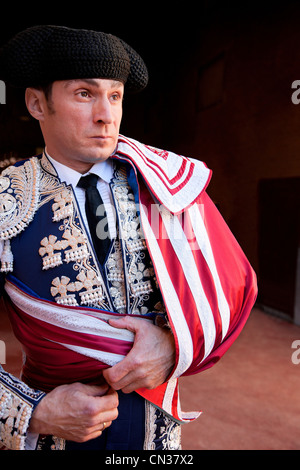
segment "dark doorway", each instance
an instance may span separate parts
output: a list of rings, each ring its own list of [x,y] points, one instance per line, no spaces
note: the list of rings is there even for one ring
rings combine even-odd
[[[296,304],[296,289],[298,248],[300,240],[300,225],[299,221],[300,209],[300,178],[283,178],[277,179],[262,180],[259,185],[259,302],[263,305],[285,314],[294,319]]]

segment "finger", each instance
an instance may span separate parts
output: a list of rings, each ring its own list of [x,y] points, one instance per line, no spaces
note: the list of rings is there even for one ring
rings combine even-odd
[[[109,427],[111,426],[112,422],[113,421],[108,421],[107,423],[106,421],[102,423],[102,431],[103,431]]]
[[[98,385],[94,385],[80,384],[82,388],[82,392],[89,396],[97,397],[97,396],[101,397],[106,394],[109,390],[109,385],[105,383],[105,384]]]
[[[82,443],[87,442],[93,439],[95,439],[101,436],[103,431],[104,430],[97,430],[93,431],[89,432],[91,433],[86,433],[81,436],[79,435],[77,435],[70,439],[68,440],[71,440],[75,442]]]
[[[117,398],[117,402],[118,400],[118,394],[113,388],[109,387],[109,391],[108,389],[107,395],[112,395]]]
[[[95,418],[94,422],[102,425],[105,421],[105,423],[110,423],[116,419],[117,419],[118,415],[118,411],[119,410],[115,409],[114,410],[102,412],[96,417]]]
[[[128,394],[133,392],[139,389],[140,388],[145,388],[144,386],[144,382],[141,380],[137,380],[134,378],[130,379],[129,377],[129,380],[125,382],[125,384],[120,386],[120,391],[121,389],[123,393]]]
[[[77,424],[79,428],[83,427],[84,428],[94,430],[102,430],[102,426],[103,422],[109,423],[114,420],[118,417],[118,397],[116,392],[112,393],[108,397],[107,395],[100,397],[89,397],[84,406],[81,414],[81,418]]]
[[[96,438],[101,436],[104,430],[110,427],[112,423],[112,421],[106,421],[94,427],[87,430],[87,433],[85,437],[84,436],[84,441],[88,441]]]
[[[122,390],[123,393],[130,393],[140,388],[145,388],[150,389],[154,388],[154,386],[155,382],[152,381],[150,377],[143,374],[142,373],[138,374],[134,371],[126,375],[118,384],[115,384],[118,388],[118,390]]]
[[[117,406],[112,406],[111,408],[111,404],[109,401],[107,406],[104,402],[102,402],[100,407],[97,409],[93,417],[93,425],[97,425],[105,423],[110,423],[118,417],[118,410]],[[113,405],[114,405],[119,402],[114,400],[116,395],[118,398],[117,392],[114,391],[113,397]],[[107,397],[103,397],[101,398],[105,398]]]
[[[128,356],[121,361],[121,362],[110,368],[103,371],[103,374],[106,380],[114,390],[119,390],[116,386],[128,373],[130,373],[132,368],[131,361],[128,359],[129,355]]]
[[[112,421],[109,420],[105,421],[100,420],[96,425],[86,429],[87,434],[90,435],[98,432],[102,432],[106,429],[111,426],[112,422]]]
[[[99,413],[104,412],[108,410],[113,410],[117,408],[119,404],[118,395],[116,391],[110,388],[108,393],[105,395],[99,396],[95,396],[91,397],[93,401],[93,402],[97,408],[96,412]]]
[[[146,373],[144,368],[137,367],[132,367],[132,362],[128,360],[128,364],[126,363],[123,368],[113,370],[113,368],[107,370],[107,375],[106,379],[115,390],[121,390],[125,393],[130,393],[138,388],[146,386],[149,378]],[[123,360],[124,364],[126,359]]]
[[[117,376],[113,375],[114,376],[107,375],[107,379],[106,379],[115,390],[119,390],[123,387],[129,384],[128,373],[124,373],[126,374],[124,376],[122,372],[122,374]]]

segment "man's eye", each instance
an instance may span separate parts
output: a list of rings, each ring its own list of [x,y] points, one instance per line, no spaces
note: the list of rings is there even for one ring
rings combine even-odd
[[[118,93],[114,93],[111,97],[113,101],[117,101],[120,100],[120,94]]]
[[[86,90],[78,90],[76,93],[76,95],[80,98],[85,99],[89,98],[90,95],[88,91]]]

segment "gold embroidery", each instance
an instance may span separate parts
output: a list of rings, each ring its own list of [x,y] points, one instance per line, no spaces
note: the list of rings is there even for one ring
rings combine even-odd
[[[42,241],[40,242],[42,246],[39,250],[39,254],[43,257],[43,269],[46,270],[62,264],[61,253],[54,253],[55,250],[61,250],[62,246],[62,241],[57,241],[57,237],[53,235],[49,235],[49,237],[44,237]]]
[[[115,240],[113,248],[111,253],[107,261],[105,267],[107,280],[110,282],[109,292],[112,298],[114,306],[117,311],[118,312],[123,314],[126,313],[126,294],[124,278],[124,271],[122,255],[122,249],[119,240]]]
[[[41,160],[41,166],[45,171],[51,175],[56,177],[57,175],[56,171],[49,159],[47,157],[45,152],[43,152]]]
[[[75,282],[76,286],[76,290],[80,291],[83,287],[86,291],[78,293],[81,299],[81,304],[86,305],[92,305],[100,301],[100,302],[104,300],[103,290],[100,281],[95,272],[94,273],[92,270],[85,273],[82,271],[78,274],[76,278],[80,282]]]
[[[156,409],[151,403],[146,400],[145,403],[145,434],[144,445],[143,449],[146,450],[154,450],[156,449],[155,442],[157,426],[155,420],[156,422]]]
[[[8,240],[17,235],[26,228],[31,221],[38,207],[39,193],[40,169],[37,157],[34,157],[27,161],[20,167],[11,166],[4,170],[0,179],[0,240]],[[12,257],[8,263],[4,259],[2,264],[1,271],[12,271]]]
[[[7,448],[15,450],[25,450],[25,444],[26,434],[33,406],[17,395],[13,395],[3,384],[0,384],[0,439]]]
[[[16,199],[10,194],[3,193],[5,194],[0,194],[0,212],[1,216],[5,216],[10,214],[15,210],[17,203]]]
[[[9,240],[5,240],[1,257],[1,267],[0,271],[3,272],[12,272],[13,270],[13,255],[11,249],[10,240],[8,239]]]
[[[63,231],[61,243],[61,249],[64,250],[64,257],[63,261],[67,263],[74,262],[73,269],[79,272],[74,283],[68,282],[64,287],[70,292],[79,292],[80,305],[85,305],[106,308],[108,307],[104,286],[102,279],[88,262],[91,253],[88,247],[88,240],[86,235],[80,227],[76,226],[74,222],[75,213],[74,208],[73,193],[69,190],[65,190],[55,197],[56,202],[52,206],[52,211],[56,214],[55,219],[59,220],[61,215],[65,215],[64,219],[64,223],[59,229]],[[64,292],[63,295],[55,298],[58,303],[62,303],[70,305],[78,305],[75,295]],[[54,287],[51,292],[52,295],[57,295]],[[59,287],[63,290],[61,283]],[[65,249],[70,246],[70,249]]]
[[[62,220],[69,217],[73,215],[72,193],[69,190],[65,189],[55,197],[54,200],[55,201],[52,207],[54,213],[53,220],[54,222]]]
[[[90,255],[87,237],[83,230],[74,224],[75,211],[75,207],[73,199],[73,193],[71,189],[64,187],[59,193],[55,194],[52,206],[53,216],[53,221],[56,222],[63,220],[63,224],[59,228],[63,233],[60,241],[53,235],[44,238],[41,242],[41,247],[38,252],[43,258],[43,269],[47,269],[56,267],[64,263],[74,262],[73,269],[79,272],[74,283],[68,276],[57,277],[52,281],[52,285],[50,291],[56,302],[60,304],[78,306],[75,293],[79,291],[80,301],[81,305],[93,305],[97,306],[102,305],[105,300],[104,292],[101,281],[96,272],[88,262]],[[53,187],[53,178],[48,176],[50,186]],[[43,189],[47,193],[47,185]],[[69,293],[74,291],[74,295]]]
[[[62,242],[62,246],[64,250],[68,245],[72,248],[64,252],[65,256],[64,260],[68,263],[71,261],[79,261],[87,258],[89,255],[86,243],[87,239],[85,235],[77,228],[73,228],[72,230],[66,230],[62,236],[66,240]],[[82,244],[81,247],[77,245]]]
[[[6,177],[0,176],[0,192],[2,192],[9,188],[10,184],[10,181],[8,177]]]
[[[61,278],[57,277],[52,281],[51,294],[55,299],[58,304],[67,305],[77,306],[78,304],[75,297],[75,294],[68,295],[68,291],[73,292],[77,290],[75,283],[70,283],[70,278],[65,276],[61,276]]]

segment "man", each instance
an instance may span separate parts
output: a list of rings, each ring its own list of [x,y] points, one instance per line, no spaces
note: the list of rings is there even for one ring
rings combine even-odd
[[[39,122],[45,142],[45,153],[5,169],[0,179],[0,237],[2,241],[1,269],[5,276],[4,298],[16,336],[22,343],[26,356],[21,381],[2,371],[0,377],[0,436],[4,444],[11,448],[120,449],[180,449],[180,424],[195,418],[197,414],[184,414],[180,408],[177,380],[179,376],[197,373],[213,365],[234,341],[245,323],[256,298],[255,274],[229,230],[205,192],[211,174],[203,163],[147,146],[119,134],[124,93],[141,91],[147,84],[148,76],[146,66],[136,52],[120,39],[103,33],[52,26],[38,26],[21,32],[4,47],[1,54],[1,79],[26,89],[25,96],[28,111]]]

